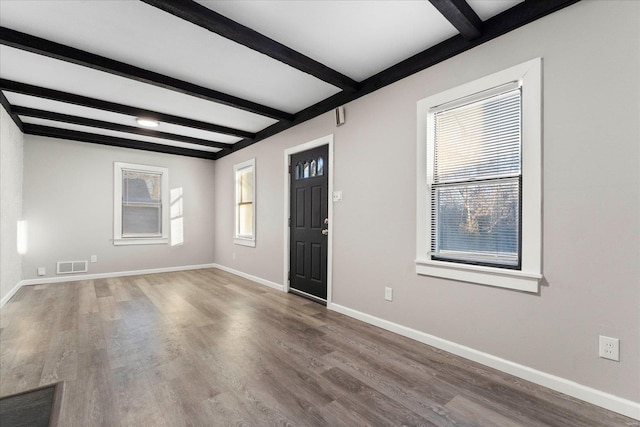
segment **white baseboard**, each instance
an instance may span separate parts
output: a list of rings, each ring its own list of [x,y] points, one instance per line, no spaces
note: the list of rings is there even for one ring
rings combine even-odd
[[[8,292],[5,296],[0,299],[0,308],[4,306],[13,296],[19,290],[22,285],[22,282],[18,282],[15,287]]]
[[[473,349],[441,338],[355,310],[331,302],[327,308],[348,316],[437,348],[540,385],[635,419],[640,420],[640,403],[632,401],[588,387],[572,381],[559,377]]]
[[[202,264],[200,265],[178,266],[139,270],[111,272],[107,273],[85,274],[78,274],[50,277],[44,277],[40,279],[30,279],[21,281],[22,286],[28,285],[54,283],[88,280],[92,280],[104,278],[120,277],[129,276],[151,274],[182,271],[198,269],[214,268],[215,264]]]
[[[139,270],[89,274],[76,274],[51,277],[43,277],[36,279],[28,279],[20,281],[0,302],[0,307],[4,306],[18,290],[22,286],[78,281],[117,277],[151,274],[172,272],[199,269],[214,268],[216,264],[202,264],[196,265],[169,267]]]
[[[258,283],[272,288],[284,292],[284,286],[280,284],[260,278],[261,277],[254,276],[232,268],[217,264],[213,264],[212,266],[219,269],[233,274],[247,279]]]
[[[259,277],[247,274],[231,268],[217,264],[216,263],[206,264],[183,266],[167,267],[152,269],[89,274],[78,274],[50,277],[43,277],[36,279],[27,279],[20,282],[0,300],[0,307],[4,306],[19,289],[23,286],[43,284],[58,283],[106,278],[130,276],[192,270],[196,269],[215,268],[240,276],[266,286],[282,291],[284,291],[283,285],[263,279]]]

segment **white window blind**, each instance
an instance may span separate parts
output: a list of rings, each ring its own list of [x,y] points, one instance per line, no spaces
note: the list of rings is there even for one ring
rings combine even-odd
[[[143,171],[129,170],[123,170],[122,175],[122,237],[153,237],[162,235],[162,192],[161,183],[162,174]]]
[[[157,166],[152,166],[121,162],[114,162],[114,200],[113,239],[114,245],[136,245],[165,244],[169,243],[169,232],[170,226],[169,219],[169,189],[168,168]]]
[[[521,203],[521,110],[521,90],[515,83],[433,108],[433,154],[430,184],[431,224],[431,255],[433,259],[515,268],[520,267]]]

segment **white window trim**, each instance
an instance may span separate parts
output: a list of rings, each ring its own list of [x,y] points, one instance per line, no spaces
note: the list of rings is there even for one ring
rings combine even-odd
[[[256,177],[255,158],[248,160],[234,165],[234,209],[235,213],[234,218],[234,244],[251,247],[256,247]],[[252,180],[253,200],[252,204],[253,216],[252,214],[253,221],[252,228],[253,232],[252,236],[242,236],[237,234],[238,230],[238,206],[237,199],[238,189],[237,172],[247,168],[253,168]]]
[[[527,62],[445,91],[418,101],[417,106],[417,199],[416,274],[424,275],[530,292],[538,292],[542,273],[541,265],[542,255],[542,58],[537,58]],[[429,254],[431,246],[431,235],[430,231],[431,215],[428,192],[428,158],[427,133],[430,110],[437,106],[515,81],[521,82],[522,88],[522,249],[520,270],[462,264],[445,261],[432,260]]]
[[[126,245],[138,245],[169,244],[169,193],[168,168],[120,162],[114,162],[114,234],[113,242],[115,246]],[[133,170],[145,172],[157,173],[161,173],[161,196],[162,232],[161,237],[122,237],[122,174],[123,170]]]

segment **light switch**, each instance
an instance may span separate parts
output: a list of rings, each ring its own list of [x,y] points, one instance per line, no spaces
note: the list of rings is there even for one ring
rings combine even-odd
[[[333,202],[338,202],[342,201],[342,191],[334,191],[333,194]]]

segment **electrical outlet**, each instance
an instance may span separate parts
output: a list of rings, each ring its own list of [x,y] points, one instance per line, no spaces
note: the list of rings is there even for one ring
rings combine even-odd
[[[91,255],[90,260],[91,263],[96,263],[97,261],[97,255]]]
[[[385,300],[390,301],[392,301],[393,297],[393,291],[391,287],[385,287]]]
[[[40,276],[45,276],[46,274],[46,268],[44,267],[38,267],[37,270],[37,275]]]
[[[619,347],[619,339],[603,336],[599,336],[599,356],[602,358],[618,361],[620,360]]]

